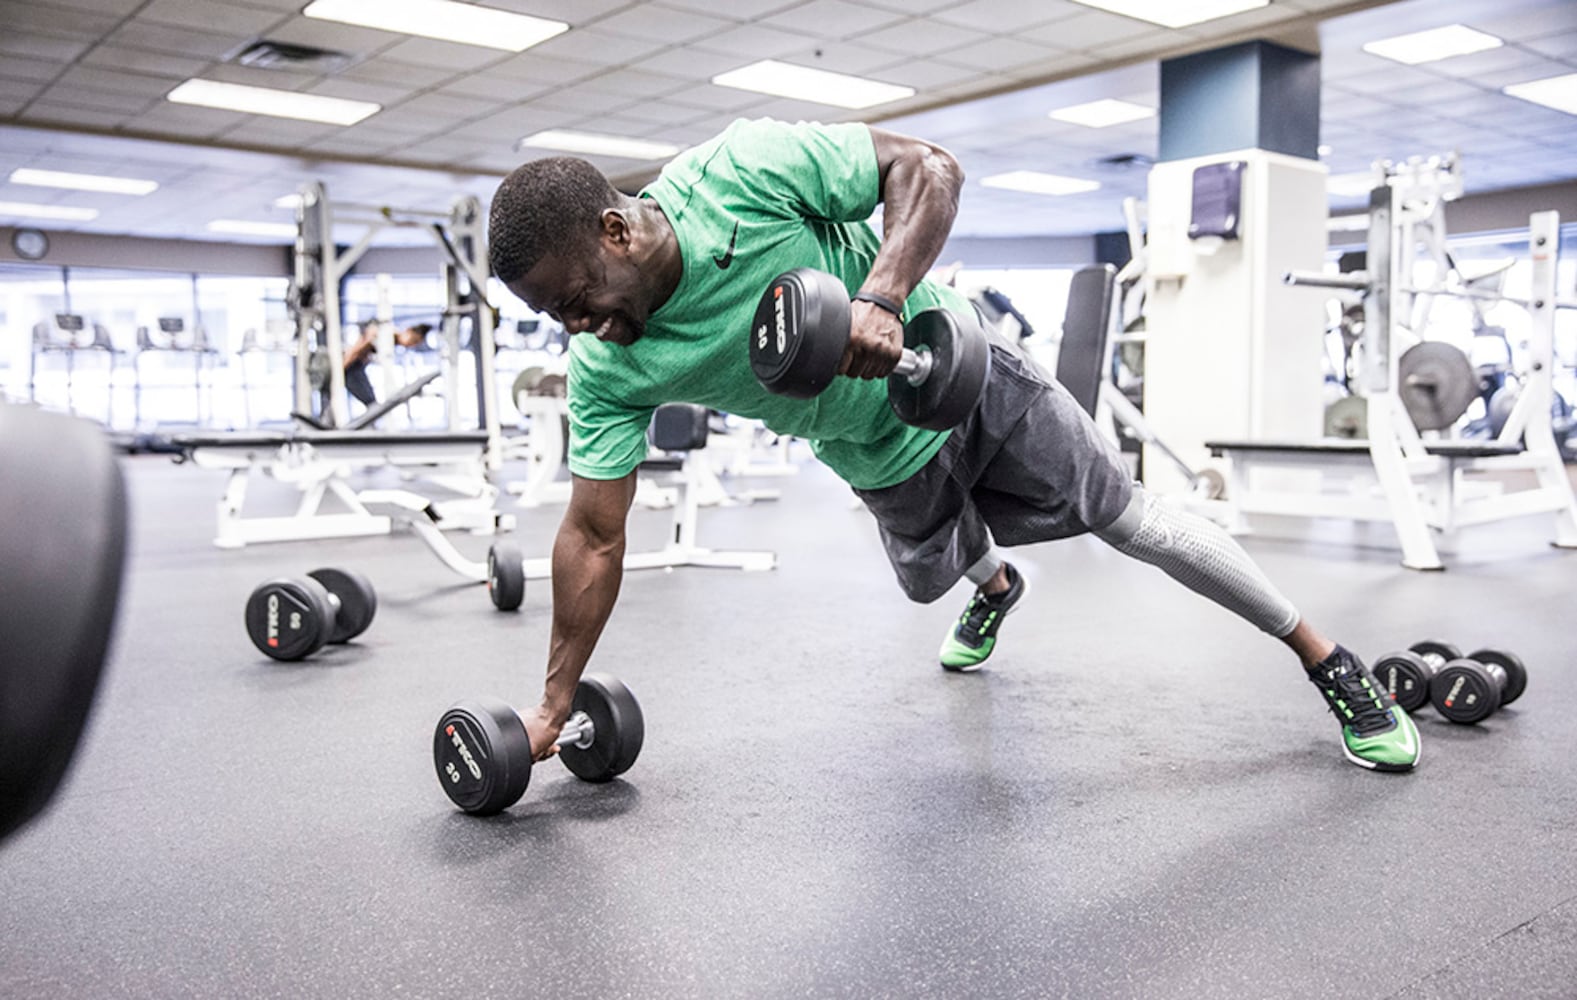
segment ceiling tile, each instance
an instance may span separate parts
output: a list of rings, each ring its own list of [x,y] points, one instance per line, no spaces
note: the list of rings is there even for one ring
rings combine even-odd
[[[77,59],[92,44],[90,40],[66,38],[21,30],[8,29],[0,33],[0,54],[8,58],[13,55],[39,60],[67,62]]]
[[[433,92],[447,96],[471,101],[480,106],[488,108],[503,104],[513,104],[543,96],[555,88],[546,84],[494,76],[490,70],[452,79]]]
[[[213,63],[211,59],[188,59],[165,53],[156,53],[119,46],[100,45],[85,54],[80,61],[80,65],[177,80],[198,75]]]
[[[359,63],[336,75],[335,79],[359,80],[404,87],[413,91],[427,88],[450,78],[453,74],[447,70],[398,62],[380,57]]]
[[[875,48],[852,42],[833,41],[810,43],[801,49],[785,53],[781,59],[794,64],[840,73],[871,77],[881,80],[887,80],[876,68],[893,64],[893,53],[887,50]]]
[[[987,33],[924,18],[913,18],[894,25],[859,35],[858,40],[864,44],[911,56],[939,56],[956,48],[986,40],[990,37]]]
[[[84,11],[91,14],[121,18],[132,14],[146,0],[49,0],[48,6],[69,10]]]
[[[8,30],[35,32],[65,38],[94,41],[115,27],[122,18],[118,16],[15,0],[0,0],[0,24],[4,24]]]
[[[695,79],[706,79],[748,63],[750,59],[734,53],[716,52],[691,46],[681,46],[662,50],[631,63],[631,68]]]
[[[1004,73],[1044,64],[1066,54],[1065,50],[1059,50],[1042,43],[1033,43],[1011,38],[994,38],[956,47],[934,54],[933,58],[985,71]]]
[[[1516,68],[1488,70],[1474,78],[1474,82],[1484,88],[1497,90],[1508,85],[1572,74],[1577,68],[1562,62],[1536,57],[1520,64]]]
[[[491,110],[490,106],[472,99],[435,93],[428,93],[409,98],[396,106],[402,110],[430,115],[434,130],[443,128],[448,124],[457,124],[482,115]]]
[[[603,68],[589,61],[548,56],[532,49],[505,60],[482,71],[486,75],[503,79],[514,79],[557,86],[578,81],[594,75]]]
[[[23,120],[43,123],[76,125],[99,128],[117,126],[129,119],[125,112],[80,107],[43,101],[36,101],[28,106],[20,116]]]
[[[594,28],[568,32],[557,36],[520,54],[515,58],[543,58],[573,62],[590,67],[626,64],[649,56],[668,46],[669,42],[656,37],[642,38],[604,32]]]
[[[811,2],[782,13],[760,19],[757,23],[777,26],[796,31],[812,30],[821,38],[828,40],[841,40],[903,21],[903,15],[893,11],[840,0],[811,0]]]
[[[17,55],[7,54],[0,61],[0,77],[37,82],[49,82],[66,70],[71,63],[28,58]]]
[[[125,127],[130,130],[158,135],[166,134],[174,136],[209,138],[236,126],[250,117],[239,113],[200,107],[173,104],[164,102],[127,121]]]
[[[1016,35],[1033,26],[1060,19],[1068,19],[1089,14],[1091,9],[1063,0],[971,0],[934,11],[931,15],[934,19],[968,28],[1006,35]]]
[[[160,100],[162,95],[151,96],[130,91],[118,91],[87,88],[66,83],[61,83],[50,87],[42,93],[41,100],[51,103],[119,113],[123,116],[144,111]]]
[[[741,22],[754,22],[770,15],[801,6],[805,0],[733,0],[723,3],[712,0],[662,0],[661,7],[693,11],[728,18]]]
[[[409,38],[380,51],[380,58],[387,58],[405,63],[446,69],[453,75],[501,60],[510,54],[498,50],[424,38]]]
[[[908,15],[924,15],[939,11],[954,6],[954,0],[861,0],[871,6],[891,10]],[[1062,0],[1053,0],[1054,3]]]
[[[467,139],[490,139],[508,148],[525,136],[549,128],[562,128],[579,119],[580,115],[574,111],[561,111],[546,109],[534,105],[505,109],[456,127],[451,134]]]
[[[414,92],[410,86],[391,83],[384,83],[353,79],[343,76],[337,76],[318,80],[303,88],[304,92],[330,97],[371,102],[387,107],[410,97]]]
[[[239,35],[253,35],[263,32],[284,20],[286,15],[281,12],[236,5],[215,0],[152,0],[135,14],[138,20],[163,23],[183,27],[198,23],[208,31],[233,33]]]
[[[229,53],[245,40],[233,35],[216,34],[159,24],[132,21],[125,24],[107,36],[105,41],[109,44],[157,52],[167,52],[190,59],[200,58],[217,59]]]
[[[39,95],[41,87],[38,82],[0,78],[0,96],[7,100],[25,102]]]
[[[1161,41],[1167,37],[1167,31],[1144,22],[1080,8],[1083,12],[1059,19],[1045,25],[1027,28],[1015,34],[1024,40],[1042,42],[1066,49],[1094,50],[1116,43],[1145,38]]]
[[[221,82],[289,91],[300,90],[320,80],[321,76],[315,73],[264,69],[230,63],[216,63],[203,73],[203,78]]]
[[[150,98],[163,98],[175,85],[171,79],[119,72],[95,67],[79,65],[63,73],[58,82],[76,87]]]
[[[296,148],[343,131],[339,126],[282,119],[270,119],[259,116],[224,132],[220,138],[225,142],[243,145]]]
[[[590,89],[588,85],[576,84],[544,95],[534,100],[533,104],[548,109],[577,112],[581,115],[597,115],[616,112],[640,103],[639,98],[628,94],[610,94]]]
[[[1567,0],[1546,0],[1542,3],[1507,4],[1489,7],[1484,14],[1474,20],[1473,26],[1508,41],[1518,41],[1537,38],[1561,32],[1577,30],[1577,5]]]
[[[731,21],[707,14],[651,5],[635,5],[596,21],[594,31],[598,34],[611,34],[646,40],[660,41],[669,44],[681,44],[725,30],[733,26]]]
[[[739,113],[766,100],[765,95],[747,91],[713,85],[704,85],[668,95],[665,100],[681,105],[692,106],[706,110]]]
[[[1526,40],[1518,44],[1547,58],[1564,60],[1569,63],[1577,62],[1577,30],[1543,37]]]
[[[813,40],[812,35],[772,29],[747,24],[695,42],[693,46],[710,51],[738,56],[737,66],[742,66],[759,59],[778,58],[790,52],[804,48],[808,41]]]

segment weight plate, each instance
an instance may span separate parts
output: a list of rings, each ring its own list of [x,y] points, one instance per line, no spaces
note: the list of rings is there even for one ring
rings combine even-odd
[[[316,580],[339,601],[328,643],[344,643],[364,632],[374,618],[377,608],[376,592],[367,577],[353,571],[333,568],[321,568],[310,572],[308,576]]]
[[[900,420],[911,425],[934,430],[948,430],[962,422],[976,407],[990,370],[990,347],[983,334],[974,323],[961,320],[951,312],[941,308],[922,311],[905,325],[905,346],[918,354],[930,353],[932,370],[918,386],[910,382],[908,377],[894,373],[888,377],[888,398],[891,407]]]
[[[1338,399],[1325,408],[1323,432],[1325,437],[1355,440],[1366,440],[1368,436],[1367,418],[1368,404],[1366,398],[1358,396],[1346,396]]]
[[[524,398],[535,395],[540,384],[547,373],[546,369],[540,366],[530,366],[518,373],[511,385],[510,398],[516,409],[524,413],[525,407],[522,402]]]
[[[496,542],[490,548],[488,554],[488,587],[490,599],[499,611],[512,611],[518,609],[523,601],[526,583],[524,574],[522,554],[516,546],[507,542]]]
[[[1397,704],[1410,714],[1429,701],[1429,679],[1434,672],[1418,653],[1411,651],[1389,653],[1377,661],[1373,669],[1376,678]]]
[[[1521,697],[1526,688],[1527,680],[1527,670],[1520,658],[1508,651],[1486,648],[1471,653],[1467,658],[1482,663],[1488,664],[1492,663],[1500,666],[1506,675],[1505,689],[1501,692],[1500,706],[1504,707]]]
[[[477,815],[492,815],[518,802],[529,784],[532,759],[529,737],[518,714],[505,702],[489,697],[454,704],[440,719],[434,733],[433,750],[436,773],[448,797],[465,812]]]
[[[1478,394],[1478,380],[1467,354],[1452,345],[1437,341],[1423,341],[1408,349],[1399,359],[1397,375],[1398,394],[1418,430],[1441,430],[1451,427],[1466,411]]]
[[[750,364],[757,379],[768,391],[793,398],[810,399],[824,390],[836,375],[849,340],[851,325],[849,291],[836,276],[810,268],[795,268],[776,277],[761,296],[751,324],[749,347]]]
[[[1430,684],[1431,701],[1438,712],[1453,723],[1472,724],[1490,716],[1500,705],[1500,685],[1482,663],[1468,659],[1456,659],[1445,664]]]
[[[254,645],[262,652],[275,659],[289,661],[302,659],[322,647],[328,640],[332,630],[333,609],[326,590],[316,580],[303,577],[275,579],[262,584],[252,592],[245,609],[246,630]]]
[[[330,370],[331,366],[327,352],[322,349],[314,352],[309,356],[307,368],[309,383],[313,389],[323,390],[328,387],[330,380]]]
[[[1433,669],[1431,673],[1435,672],[1448,661],[1462,658],[1461,649],[1452,643],[1436,640],[1423,640],[1409,647],[1412,652],[1424,658]]]
[[[591,718],[594,728],[594,739],[589,747],[562,746],[559,755],[566,767],[584,781],[605,782],[627,771],[635,762],[644,741],[644,721],[642,712],[634,696],[622,682],[606,674],[586,674],[581,678],[572,703],[572,711],[583,711]]]

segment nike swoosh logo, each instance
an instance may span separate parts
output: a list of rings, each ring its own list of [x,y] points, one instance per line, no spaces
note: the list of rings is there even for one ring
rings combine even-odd
[[[717,267],[722,270],[726,270],[730,265],[733,259],[739,223],[736,221],[734,225],[729,244],[727,250],[723,256],[719,257],[714,255],[713,260]]]
[[[1403,753],[1408,754],[1414,753],[1416,748],[1415,737],[1416,730],[1412,726],[1409,719],[1408,730],[1405,741],[1402,745],[1402,749]]]

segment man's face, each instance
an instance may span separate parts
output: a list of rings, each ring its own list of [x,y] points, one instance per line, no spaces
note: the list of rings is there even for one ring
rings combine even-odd
[[[642,337],[649,311],[636,270],[627,253],[628,244],[604,236],[591,241],[581,252],[545,257],[508,288],[537,312],[545,313],[561,323],[570,335],[589,332],[602,341],[628,346]]]

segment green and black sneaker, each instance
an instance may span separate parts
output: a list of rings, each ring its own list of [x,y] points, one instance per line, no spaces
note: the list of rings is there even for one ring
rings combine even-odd
[[[1368,769],[1397,772],[1413,769],[1420,757],[1420,741],[1416,727],[1403,708],[1394,704],[1366,665],[1351,652],[1337,644],[1333,653],[1308,673],[1342,726],[1343,753],[1352,763]]]
[[[977,589],[956,625],[946,636],[939,652],[940,663],[945,670],[956,672],[976,671],[992,653],[1003,618],[1013,610],[1028,592],[1028,583],[1011,564],[1004,564],[1010,582],[1007,591],[989,596]]]

